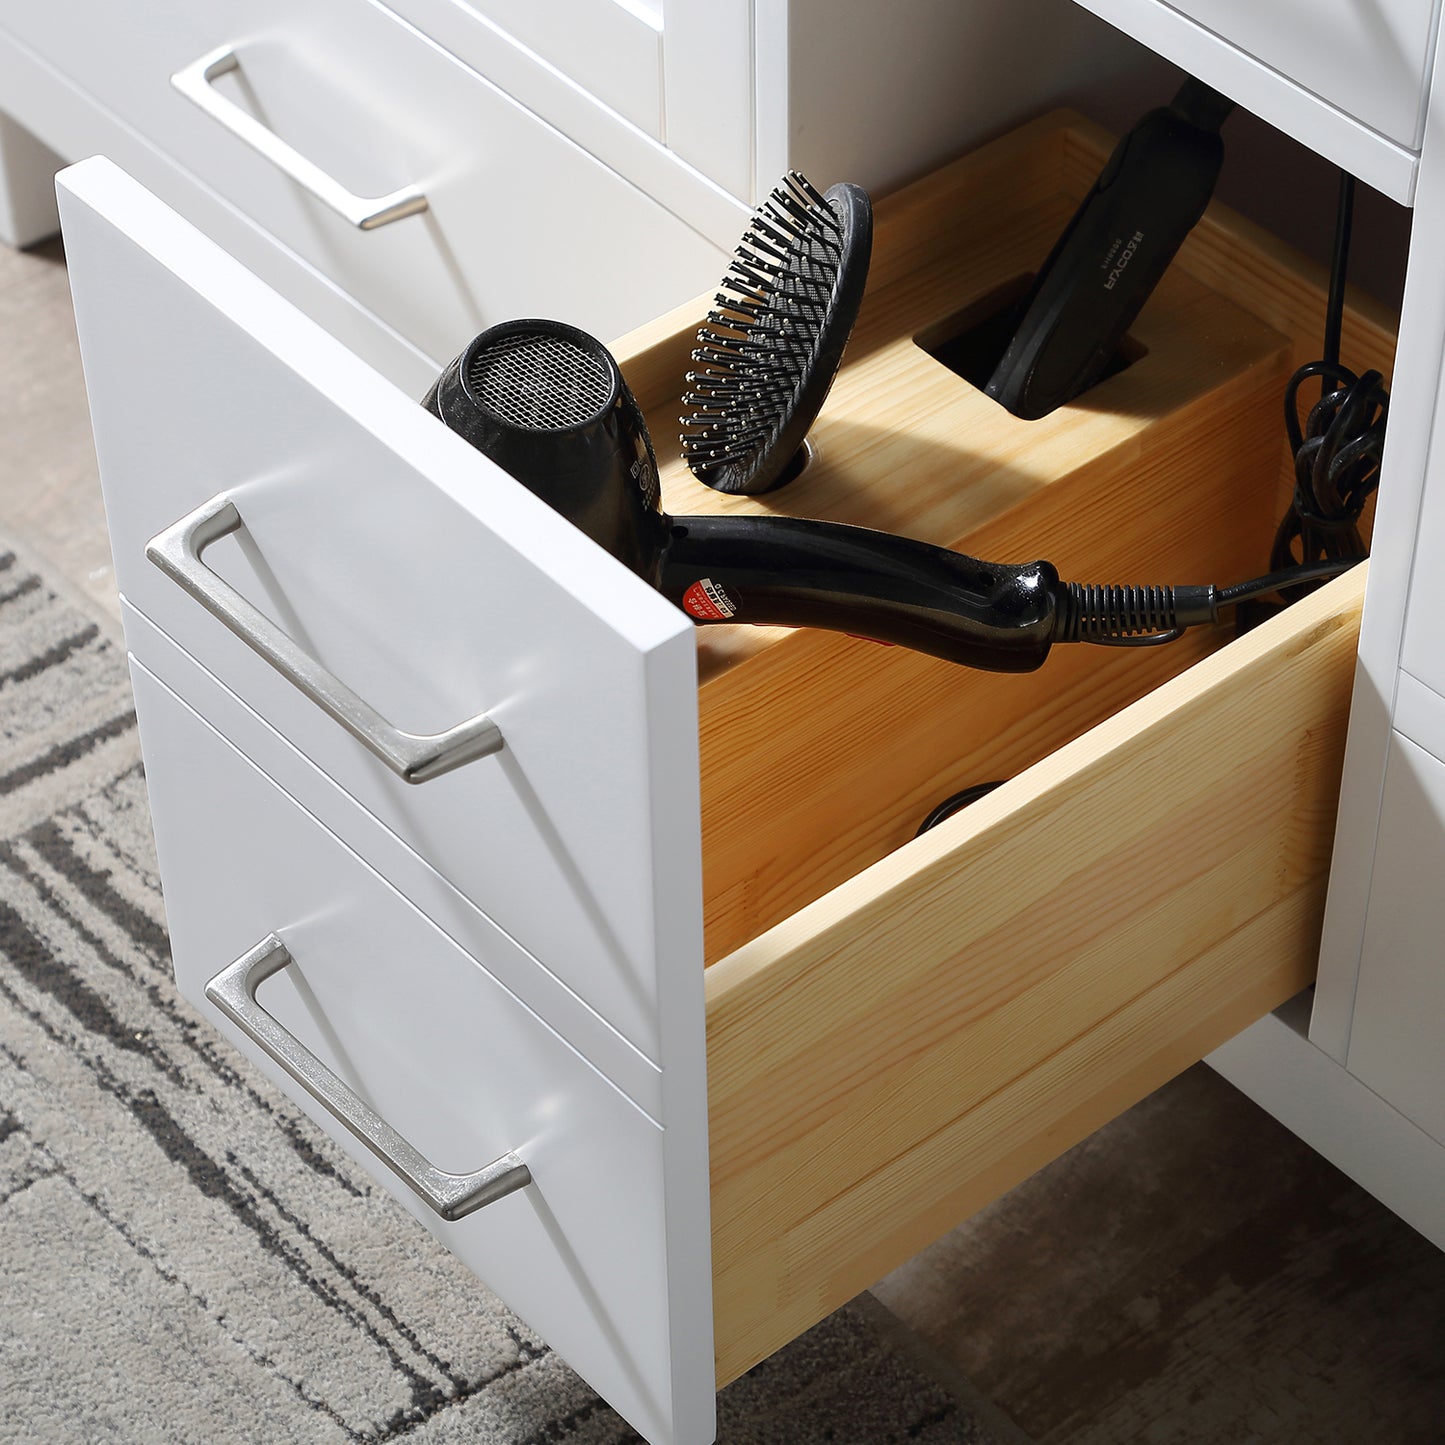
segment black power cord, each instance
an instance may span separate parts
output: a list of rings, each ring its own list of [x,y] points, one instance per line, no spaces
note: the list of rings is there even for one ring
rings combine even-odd
[[[913,836],[919,837],[957,812],[1001,786],[1005,779],[1000,779],[979,784],[975,784],[951,795],[929,812]]]
[[[1277,584],[1260,592],[1275,591],[1279,601],[1252,601],[1236,613],[1241,632],[1307,594],[1327,572],[1308,577],[1305,568],[1346,570],[1369,555],[1359,528],[1359,518],[1378,484],[1388,413],[1388,394],[1378,370],[1357,375],[1339,361],[1345,285],[1353,218],[1355,178],[1341,171],[1326,317],[1323,358],[1300,368],[1288,382],[1284,402],[1285,424],[1294,461],[1295,487],[1291,504],[1276,533],[1269,559]],[[1299,393],[1305,382],[1318,376],[1322,395],[1301,422]]]
[[[1369,556],[1358,522],[1378,484],[1388,411],[1388,395],[1381,372],[1370,370],[1359,376],[1339,362],[1348,256],[1353,222],[1354,178],[1342,170],[1327,302],[1323,357],[1298,369],[1287,384],[1284,401],[1285,423],[1294,464],[1295,486],[1291,504],[1274,537],[1268,574],[1230,586],[1146,587],[1067,585],[1056,639],[1116,646],[1154,646],[1175,640],[1187,627],[1219,621],[1220,610],[1234,606],[1238,628],[1243,632]],[[992,781],[956,792],[933,809],[918,828],[919,835],[1000,785]],[[1301,423],[1299,389],[1316,376],[1321,380],[1321,396]],[[1263,601],[1272,593],[1281,601]]]
[[[1070,584],[1060,623],[1059,640],[1084,641],[1115,646],[1150,646],[1173,641],[1189,626],[1218,622],[1220,609],[1233,606],[1241,632],[1369,556],[1358,520],[1378,483],[1389,397],[1378,370],[1358,376],[1339,362],[1348,256],[1353,220],[1354,178],[1342,170],[1325,319],[1324,357],[1298,369],[1287,384],[1284,401],[1285,423],[1295,469],[1295,486],[1290,508],[1278,527],[1271,551],[1269,574],[1227,587],[1099,587]],[[1301,423],[1299,392],[1307,381],[1319,377],[1322,395]],[[1274,593],[1279,602],[1256,600]]]

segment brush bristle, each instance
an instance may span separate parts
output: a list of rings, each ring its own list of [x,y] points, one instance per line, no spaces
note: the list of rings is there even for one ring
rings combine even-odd
[[[776,442],[814,366],[820,337],[831,312],[844,255],[843,223],[828,200],[798,172],[789,172],[754,214],[705,323],[696,335],[700,346],[691,354],[699,369],[687,373],[688,389],[683,397],[682,448],[689,467],[700,480],[729,491],[751,490],[745,483]]]

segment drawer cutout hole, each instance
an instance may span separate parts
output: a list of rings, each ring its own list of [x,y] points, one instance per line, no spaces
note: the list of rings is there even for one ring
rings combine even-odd
[[[982,393],[1002,356],[1019,321],[1034,273],[1022,273],[960,310],[915,335],[915,344]],[[1127,333],[1096,385],[1120,373],[1147,355],[1147,347]]]

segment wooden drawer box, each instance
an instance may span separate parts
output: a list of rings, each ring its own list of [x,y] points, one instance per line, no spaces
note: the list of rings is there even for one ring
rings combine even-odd
[[[1310,981],[1314,972],[1365,573],[1363,566],[1250,635],[1201,631],[1156,651],[1058,647],[1040,672],[1020,678],[978,673],[833,634],[703,631],[700,697],[715,1305],[719,1380],[726,1381]],[[925,353],[1042,257],[1102,164],[1112,139],[1076,116],[1058,114],[1009,135],[881,203],[868,296],[839,381],[811,438],[816,458],[799,479],[763,499],[726,498],[695,484],[669,450],[663,502],[673,514],[753,508],[879,526],[1003,562],[1048,557],[1067,578],[1094,582],[1235,581],[1260,574],[1294,483],[1280,418],[1285,380],[1322,348],[1324,276],[1225,207],[1212,207],[1130,334],[1140,359],[1047,419],[1021,423]],[[678,311],[623,343],[624,363],[665,446],[692,316]],[[1347,316],[1342,355],[1356,369],[1391,369],[1393,320],[1358,297]],[[1011,781],[919,840],[909,841],[928,809],[959,787],[999,777]]]
[[[1236,642],[1224,629],[1149,651],[1061,646],[1036,675],[988,676],[833,634],[702,631],[696,653],[680,616],[609,559],[590,560],[565,525],[313,329],[273,308],[236,268],[158,215],[110,172],[86,166],[67,184],[66,217],[80,328],[122,590],[136,577],[134,651],[159,630],[196,680],[190,704],[456,940],[478,903],[425,818],[428,783],[414,789],[410,828],[384,818],[341,784],[350,737],[293,736],[285,685],[200,608],[160,618],[133,511],[230,488],[257,529],[248,544],[254,601],[362,691],[399,698],[430,657],[464,668],[465,640],[500,647],[483,619],[521,606],[505,593],[479,614],[434,600],[402,637],[383,635],[356,594],[338,601],[294,571],[268,503],[319,486],[335,419],[345,413],[399,487],[432,486],[461,525],[486,527],[520,559],[507,588],[551,580],[621,636],[639,637],[639,672],[617,672],[616,690],[639,689],[636,733],[651,832],[621,838],[605,816],[561,844],[623,851],[651,888],[647,1017],[656,1028],[656,1096],[610,1071],[598,1026],[553,1013],[539,982],[526,1002],[661,1127],[668,1358],[636,1366],[647,1385],[591,1377],[653,1440],[704,1440],[712,1382],[726,1383],[960,1219],[1304,986],[1312,976],[1348,703],[1363,568]],[[882,204],[868,302],[802,477],[766,499],[724,499],[689,480],[675,455],[676,400],[700,307],[689,307],[622,341],[616,350],[650,418],[674,514],[749,506],[880,526],[1006,562],[1044,556],[1082,582],[1234,582],[1261,572],[1286,492],[1280,397],[1291,370],[1319,350],[1320,279],[1228,212],[1211,211],[1135,329],[1129,366],[1050,419],[1018,423],[930,354],[1043,254],[1107,154],[1108,138],[1066,115],[1035,123]],[[178,337],[133,337],[124,298],[163,285]],[[1345,330],[1348,362],[1389,367],[1389,325],[1355,310]],[[929,807],[963,784],[996,778],[1005,785],[924,837],[909,841]],[[524,953],[514,995],[564,967],[522,916],[507,928]],[[334,513],[325,552],[390,541],[370,506]],[[200,300],[227,318],[204,325],[203,361],[246,383],[205,391],[194,379]],[[279,449],[265,478],[230,438],[256,432],[258,411]],[[419,699],[417,728],[457,721],[446,689]],[[522,654],[507,677],[509,697],[533,687]],[[699,1189],[703,1138],[711,1143],[711,1200]],[[716,1370],[696,1364],[712,1320]],[[404,560],[421,585],[429,560],[412,549]],[[216,443],[198,457],[197,408]],[[508,737],[513,759],[527,757],[526,731]]]

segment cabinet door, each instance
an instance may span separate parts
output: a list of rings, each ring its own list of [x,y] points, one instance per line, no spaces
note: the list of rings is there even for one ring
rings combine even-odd
[[[1438,903],[1445,880],[1445,764],[1398,732],[1391,739],[1348,1058],[1349,1070],[1436,1139],[1445,1144],[1445,957]]]
[[[145,535],[179,518],[198,497],[230,496],[243,525],[226,543],[231,585],[348,688],[410,732],[436,732],[485,710],[501,729],[503,748],[415,786],[416,795],[465,775],[479,791],[468,824],[416,845],[426,853],[494,849],[501,867],[511,841],[495,830],[527,823],[564,861],[509,919],[509,946],[474,962],[605,1078],[609,1051],[623,1046],[605,1014],[633,1017],[652,1039],[658,1086],[642,1109],[655,1127],[658,1228],[635,1275],[652,1319],[634,1334],[615,1330],[618,1300],[599,1296],[594,1310],[552,1323],[548,1340],[564,1358],[599,1361],[586,1378],[653,1442],[710,1440],[713,1390],[694,643],[691,625],[656,594],[105,160],[95,159],[63,173],[60,201],[97,448],[121,589],[141,613],[170,605],[169,580],[145,559]],[[313,709],[311,695],[260,658],[197,603],[211,627],[190,651],[238,646],[260,672],[237,674],[263,717],[275,699]],[[539,960],[528,939],[568,909],[602,929],[610,950],[587,978],[578,959]],[[191,1002],[217,1022],[202,986],[232,959],[184,958],[178,936],[178,979]],[[556,715],[571,680],[593,676],[598,654],[612,659],[607,685],[573,701],[589,732]],[[494,1287],[524,1319],[533,1315],[532,1274],[520,1268]],[[559,989],[598,1003],[549,1018],[547,999]],[[404,1188],[357,1142],[353,1152],[388,1188]],[[299,1084],[288,1091],[320,1119],[325,1112]],[[349,550],[385,560],[347,573]],[[468,1065],[480,1072],[497,1065],[480,1051]],[[370,965],[407,969],[403,956]]]

